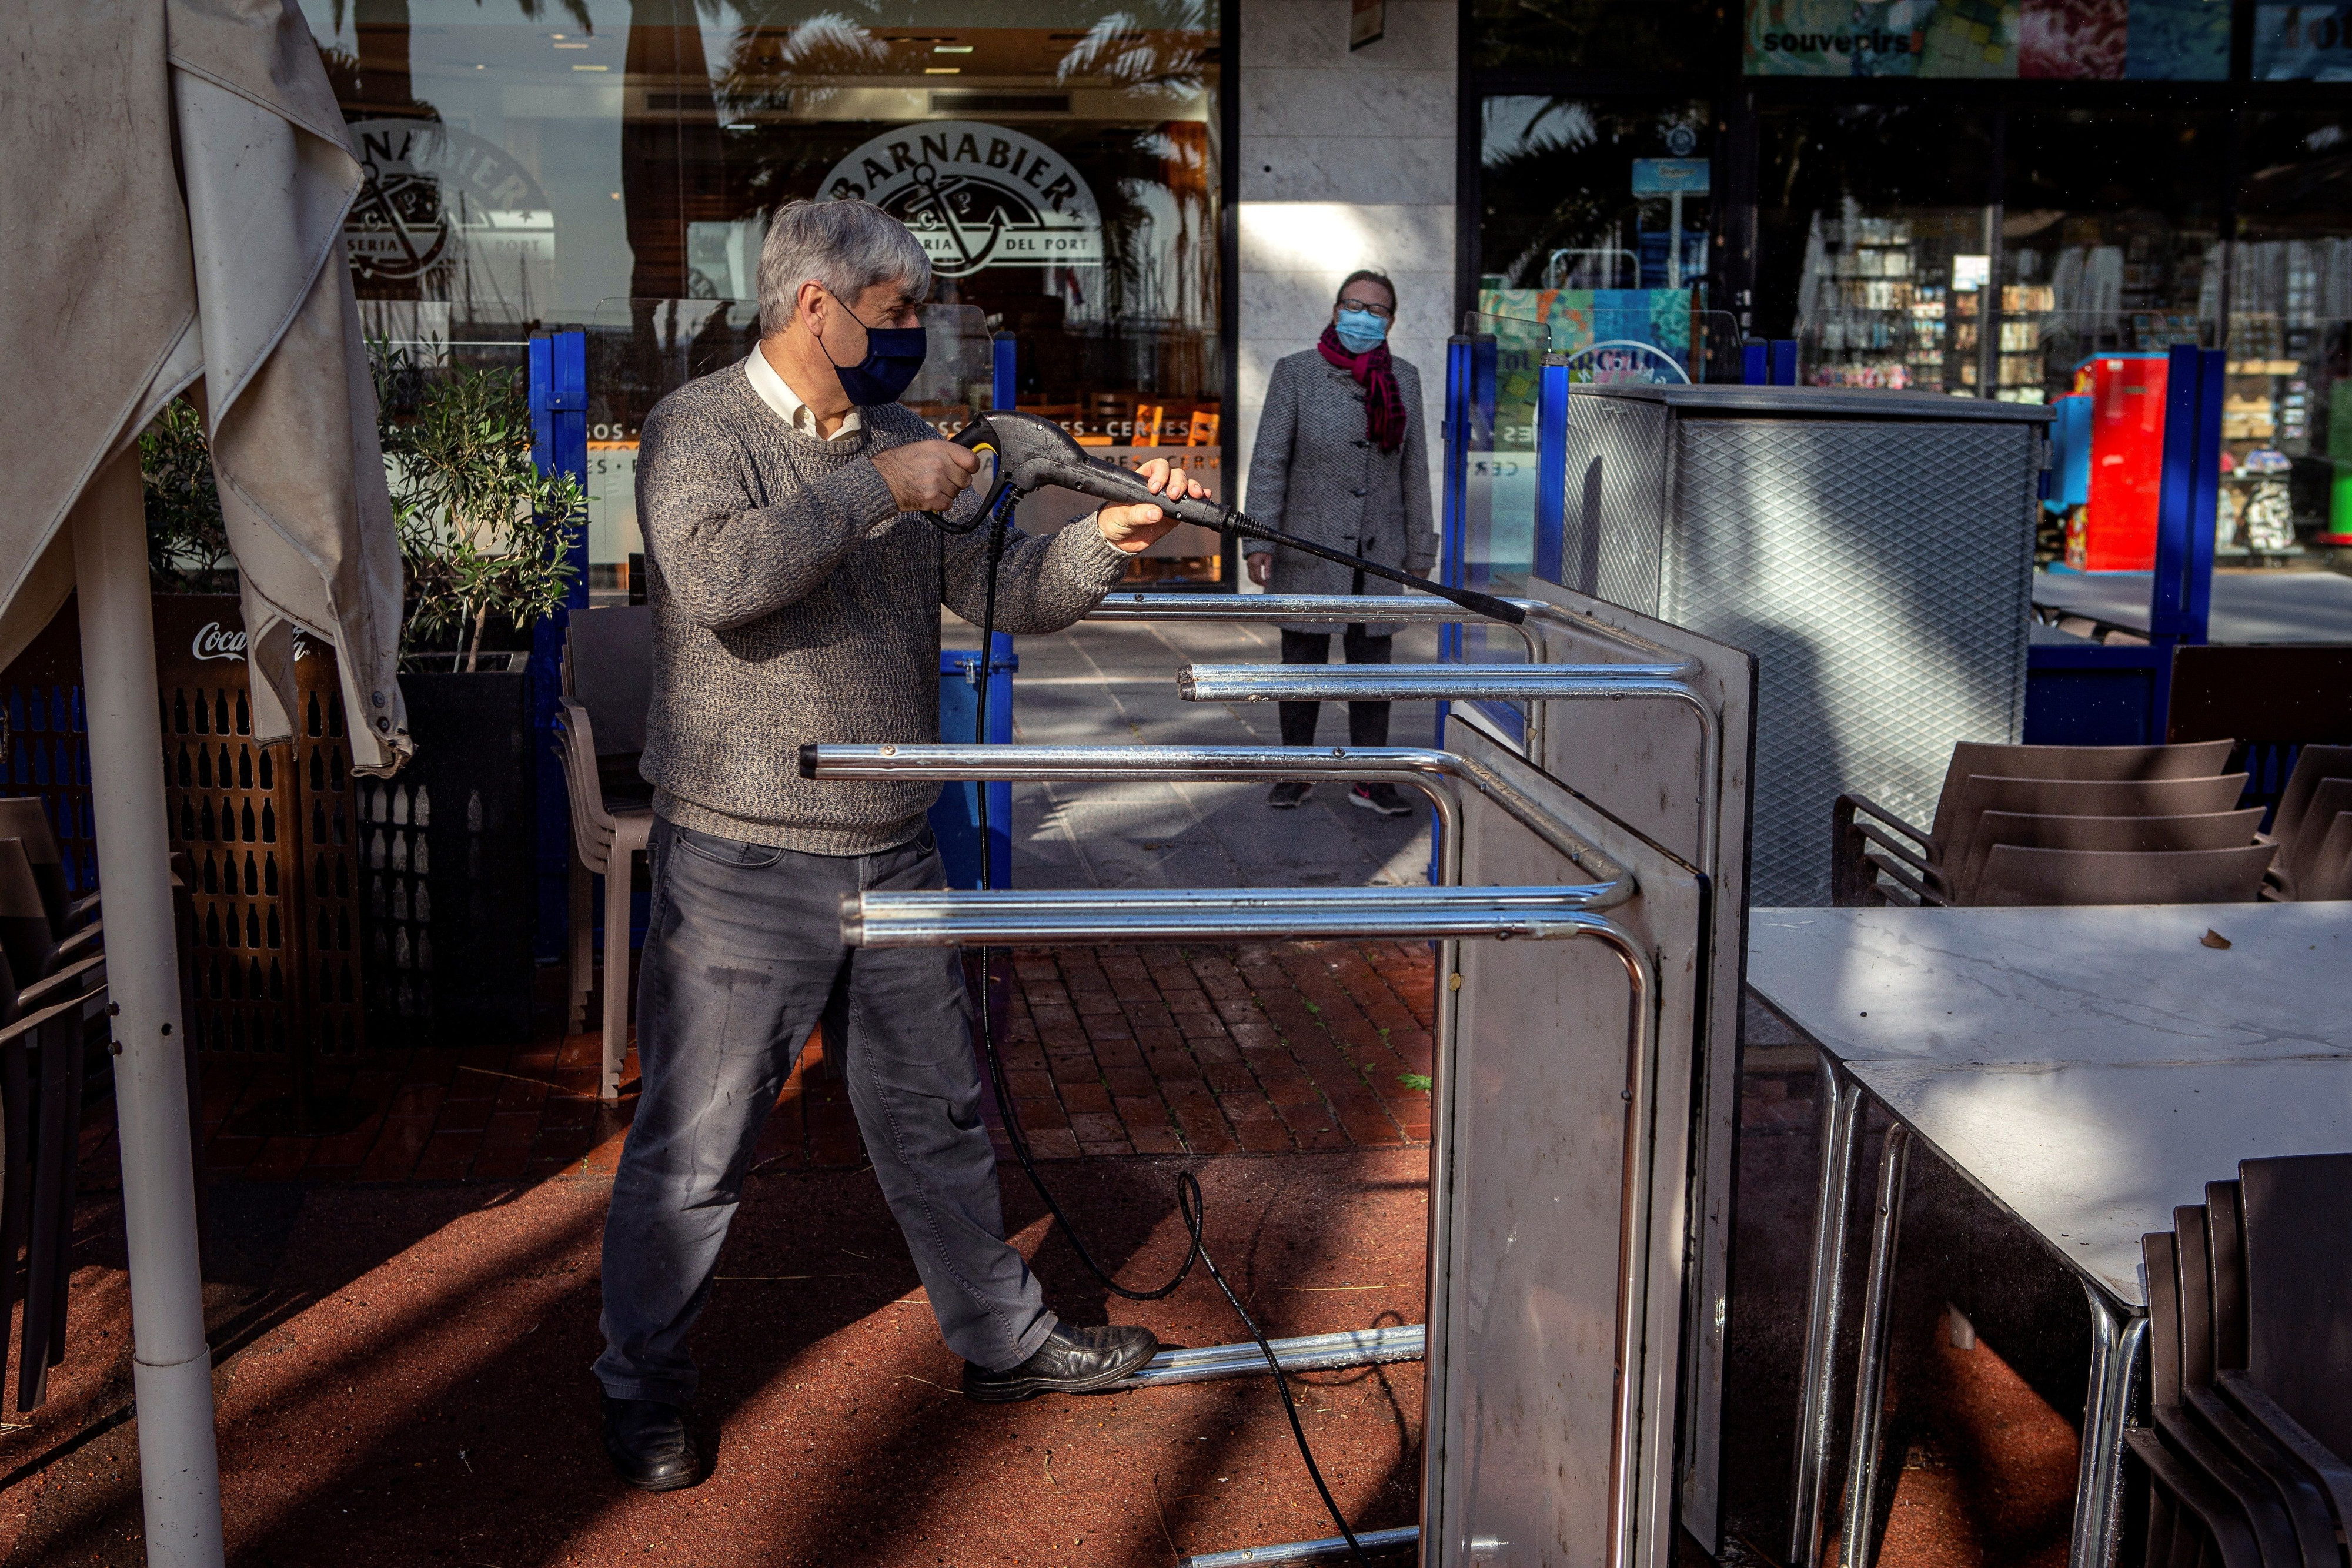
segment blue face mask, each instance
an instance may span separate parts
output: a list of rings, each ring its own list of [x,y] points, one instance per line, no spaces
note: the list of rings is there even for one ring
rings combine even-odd
[[[844,366],[834,361],[820,339],[820,348],[835,369],[843,392],[855,406],[872,407],[896,402],[922,368],[928,348],[924,329],[867,328],[867,351],[857,364]]]
[[[1336,323],[1336,333],[1343,346],[1351,353],[1362,354],[1380,345],[1384,340],[1389,324],[1387,319],[1343,305],[1339,308]]]

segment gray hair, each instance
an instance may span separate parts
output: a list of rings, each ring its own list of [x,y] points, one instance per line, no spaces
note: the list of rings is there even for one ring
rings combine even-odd
[[[770,222],[757,273],[761,333],[772,336],[783,330],[793,318],[797,292],[803,282],[814,280],[845,305],[854,306],[864,291],[878,283],[904,282],[909,294],[919,299],[929,294],[931,272],[929,259],[907,226],[879,207],[863,200],[793,201],[778,209]]]

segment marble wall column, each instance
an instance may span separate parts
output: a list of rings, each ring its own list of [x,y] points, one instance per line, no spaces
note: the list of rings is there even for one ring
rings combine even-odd
[[[1340,279],[1357,267],[1377,267],[1394,278],[1400,297],[1391,349],[1422,371],[1433,468],[1454,283],[1457,0],[1387,0],[1384,38],[1349,52],[1348,0],[1239,0],[1239,382],[1230,471],[1245,476],[1270,368],[1283,355],[1310,347],[1324,327]]]

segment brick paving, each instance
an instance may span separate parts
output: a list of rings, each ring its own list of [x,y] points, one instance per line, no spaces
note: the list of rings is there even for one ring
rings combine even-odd
[[[1035,1151],[1042,1158],[1326,1149],[1425,1142],[1428,1096],[1415,1082],[1430,1071],[1433,960],[1426,946],[1382,941],[1016,950],[1001,1028],[1010,1086]],[[365,1116],[347,1130],[306,1134],[290,1129],[283,1070],[207,1063],[205,1091],[205,1161],[213,1177],[367,1183],[527,1179],[611,1174],[635,1103],[634,1050],[625,1064],[619,1101],[595,1098],[598,1037],[578,1033],[557,1040],[465,1050],[417,1050],[317,1074],[318,1103],[349,1103]],[[814,1037],[761,1137],[755,1169],[854,1168],[866,1163],[846,1094]],[[90,1150],[94,1171],[111,1166],[101,1131]]]

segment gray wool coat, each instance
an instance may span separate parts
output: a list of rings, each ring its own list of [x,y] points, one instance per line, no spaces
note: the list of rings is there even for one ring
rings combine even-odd
[[[1366,437],[1365,392],[1347,371],[1332,366],[1313,348],[1280,359],[1273,369],[1251,458],[1246,499],[1251,518],[1265,525],[1417,574],[1429,571],[1436,548],[1419,371],[1402,358],[1392,363],[1408,417],[1404,437],[1397,452],[1383,454]],[[1343,594],[1357,591],[1352,569],[1261,541],[1247,540],[1247,554],[1275,553],[1268,591],[1279,594]],[[1360,591],[1368,593],[1402,593],[1402,586],[1368,575]],[[1367,624],[1368,635],[1391,635],[1401,623]],[[1328,633],[1332,626],[1301,624],[1285,630]]]

